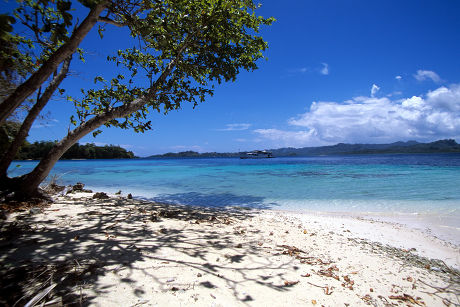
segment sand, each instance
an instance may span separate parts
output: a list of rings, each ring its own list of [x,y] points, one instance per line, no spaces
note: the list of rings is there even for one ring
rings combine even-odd
[[[404,225],[376,221],[356,216],[248,210],[240,208],[224,210],[170,206],[116,196],[106,199],[92,199],[92,193],[79,193],[56,197],[55,203],[46,208],[10,214],[2,227],[0,263],[2,267],[2,303],[23,305],[39,292],[53,284],[55,288],[40,302],[55,301],[57,307],[64,303],[89,306],[366,306],[460,306],[459,247]]]

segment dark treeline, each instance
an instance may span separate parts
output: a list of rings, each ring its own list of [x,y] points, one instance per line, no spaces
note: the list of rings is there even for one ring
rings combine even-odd
[[[117,159],[134,158],[134,153],[121,147],[113,145],[97,146],[93,143],[82,145],[75,143],[60,159]],[[20,160],[32,159],[33,160],[38,160],[45,156],[56,143],[56,141],[43,141],[30,143],[26,140],[20,149],[15,159]],[[21,123],[10,121],[0,127],[0,155],[2,155],[8,148],[15,135],[19,129]]]
[[[82,145],[76,143],[63,155],[61,159],[111,159],[134,158],[134,153],[121,147],[112,145],[100,146],[96,146],[94,143]],[[25,144],[21,149],[16,159],[21,160],[30,159],[37,160],[41,158],[54,146],[55,142],[47,141],[41,141],[29,144]]]
[[[427,143],[421,143],[414,141],[402,142],[398,142],[387,144],[347,144],[341,143],[331,146],[292,148],[282,148],[268,150],[276,157],[296,157],[326,155],[342,155],[365,154],[406,154],[429,153],[460,153],[460,146],[454,139],[445,139]],[[214,152],[208,153],[200,153],[193,151],[185,151],[177,153],[168,153],[160,155],[150,156],[153,158],[202,158],[225,157],[227,158],[243,156],[248,152],[232,153],[218,153]]]

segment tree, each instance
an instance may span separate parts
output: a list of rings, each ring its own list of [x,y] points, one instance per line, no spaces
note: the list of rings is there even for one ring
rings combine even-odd
[[[107,6],[108,1],[101,1],[93,6],[87,16],[79,26],[75,30],[69,39],[64,42],[60,47],[47,58],[37,71],[34,72],[27,80],[17,87],[13,93],[0,104],[0,124],[4,122],[15,109],[40,87],[51,75],[65,59],[75,53],[82,40],[97,22],[100,15]],[[49,32],[53,31],[51,29],[56,27],[65,30],[66,26],[71,25],[71,18],[67,17],[64,21],[63,27],[62,24],[46,24],[42,26]],[[71,1],[56,1],[61,4],[60,11],[63,15],[70,9]],[[41,7],[45,10],[50,1],[40,1],[36,3],[30,3],[30,6],[45,4]],[[39,33],[43,29],[37,28],[33,30]],[[64,40],[62,36],[66,34],[61,34],[60,40]]]
[[[14,139],[4,153],[0,161],[0,184],[7,185],[7,170],[12,161],[17,154],[20,147],[24,142],[32,125],[68,73],[70,61],[73,53],[78,51],[82,60],[82,49],[76,49],[84,37],[98,21],[124,26],[131,14],[136,14],[142,10],[143,2],[138,0],[126,1],[113,1],[85,0],[79,1],[91,9],[88,15],[82,23],[78,25],[72,24],[73,17],[69,12],[71,8],[71,2],[63,0],[41,0],[37,1],[29,0],[23,0],[14,11],[14,18],[7,15],[0,15],[1,26],[0,31],[0,75],[3,87],[1,93],[0,116],[2,120],[9,116],[23,104],[25,99],[38,88],[36,103],[31,107],[27,108],[28,113]],[[29,31],[30,35],[14,34],[12,25],[17,19]],[[15,89],[15,85],[18,81],[14,76],[26,77],[30,75],[28,79]],[[43,93],[40,86],[48,79],[54,68],[54,74]],[[65,55],[69,56],[63,61],[59,74],[57,70]],[[75,30],[68,36],[70,26],[75,26]],[[98,28],[102,39],[102,28]],[[103,17],[99,15],[105,10]]]
[[[257,16],[254,11],[259,7],[250,0],[215,0],[201,1],[168,0],[164,1],[144,1],[145,12],[141,15],[132,17],[128,25],[133,36],[142,40],[141,46],[118,51],[116,55],[107,58],[132,73],[128,78],[121,74],[114,77],[109,82],[98,76],[94,81],[102,86],[98,89],[87,90],[84,99],[72,99],[77,107],[78,122],[74,117],[72,121],[76,127],[57,143],[39,163],[32,172],[23,176],[16,181],[16,187],[21,195],[34,195],[37,191],[39,184],[45,179],[56,162],[71,146],[84,136],[90,133],[97,134],[100,126],[114,126],[126,129],[131,128],[140,132],[150,128],[150,122],[146,120],[149,109],[166,112],[179,109],[182,102],[191,102],[195,106],[214,92],[214,84],[224,81],[234,81],[241,69],[250,71],[258,68],[256,61],[264,57],[262,53],[269,45],[257,34],[261,25],[270,25],[274,19]],[[140,86],[135,80],[140,71],[148,81],[146,86]]]
[[[4,155],[4,153],[8,147],[14,139],[15,134],[16,135],[20,128],[20,123],[12,121],[7,121],[4,125],[0,126],[0,154]]]
[[[62,0],[22,0],[19,8],[16,12],[16,18],[21,20],[23,25],[28,28],[34,33],[36,41],[29,40],[25,43],[41,44],[41,48],[45,48],[44,56],[35,63],[40,66],[0,104],[0,125],[31,95],[57,70],[59,65],[77,51],[80,44],[92,28],[99,22],[112,24],[118,26],[125,26],[130,17],[142,11],[144,0],[79,0],[79,2],[90,9],[89,13],[80,24],[73,24],[73,17],[70,13],[72,1]],[[10,24],[16,21],[12,16],[0,15],[0,20]],[[49,34],[50,44],[41,40],[42,34]],[[5,30],[0,27],[0,35],[12,30],[7,26]],[[10,36],[8,41],[21,39],[20,35]],[[74,26],[74,30],[69,29]]]
[[[0,160],[0,180],[4,180],[7,176],[7,171],[11,163],[17,154],[20,148],[24,142],[33,123],[63,80],[66,76],[69,70],[70,58],[64,62],[60,71],[53,79],[45,90],[42,95],[39,90],[37,97],[37,101],[29,111],[27,115],[15,136],[14,140],[11,143],[8,148],[3,154],[2,158]]]

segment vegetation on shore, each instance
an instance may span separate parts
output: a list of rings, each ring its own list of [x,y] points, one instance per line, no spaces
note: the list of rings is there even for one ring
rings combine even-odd
[[[135,157],[133,153],[119,146],[112,145],[98,146],[92,143],[81,145],[76,142],[60,159],[130,159]],[[16,158],[19,160],[24,160],[28,159],[37,160],[41,159],[56,143],[55,141],[40,141],[24,145]]]
[[[76,142],[60,159],[124,159],[135,158],[134,153],[119,146],[113,145],[98,146],[92,143],[81,145]],[[18,151],[13,159],[20,160],[39,160],[45,156],[55,145],[57,141],[40,141],[32,143],[25,140],[20,146]],[[14,138],[20,126],[20,123],[8,121],[8,122],[0,128],[0,155],[4,156],[9,144]]]
[[[428,153],[460,153],[460,145],[455,140],[449,139],[426,143],[420,143],[415,141],[401,142],[397,142],[389,144],[344,144],[342,143],[330,146],[295,148],[286,148],[274,149],[268,150],[276,157],[295,157],[325,155],[341,155],[364,154],[391,154],[395,153],[399,154]],[[200,153],[193,151],[185,151],[183,152],[149,156],[152,158],[212,158],[216,157],[223,158],[227,158],[238,157],[247,152],[236,152],[222,153],[212,152]]]

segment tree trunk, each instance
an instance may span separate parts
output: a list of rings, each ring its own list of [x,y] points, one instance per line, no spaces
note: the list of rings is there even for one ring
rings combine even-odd
[[[21,197],[26,198],[37,194],[39,185],[48,175],[55,164],[68,149],[79,140],[105,123],[116,118],[124,117],[140,109],[155,97],[157,90],[164,82],[173,69],[177,60],[180,58],[188,43],[187,38],[183,45],[178,52],[174,60],[171,61],[166,69],[149,89],[145,95],[134,100],[133,102],[116,107],[102,114],[97,115],[68,133],[66,137],[56,144],[45,157],[43,157],[33,171],[19,178],[19,181],[15,181],[17,193],[19,191]]]
[[[0,104],[0,126],[8,118],[17,107],[42,85],[64,60],[74,53],[83,39],[94,26],[97,22],[99,16],[106,7],[108,1],[103,1],[94,7],[80,25],[73,33],[67,42],[54,52],[44,64],[23,83],[7,98]]]
[[[118,107],[109,112],[97,116],[84,123],[72,131],[52,148],[48,154],[40,160],[39,164],[35,167],[33,171],[23,176],[20,181],[19,192],[25,197],[35,195],[40,184],[48,175],[55,164],[60,158],[70,147],[92,131],[95,130],[105,123],[113,119],[126,116],[141,108],[146,103],[149,98],[145,96],[136,100],[129,104]]]
[[[64,62],[62,67],[60,71],[53,79],[44,92],[34,105],[23,122],[18,132],[13,141],[10,145],[8,149],[1,159],[0,164],[0,178],[4,178],[7,177],[7,171],[11,163],[17,154],[20,148],[24,142],[33,123],[41,111],[46,105],[60,84],[66,76],[68,72],[71,59],[69,56]]]

